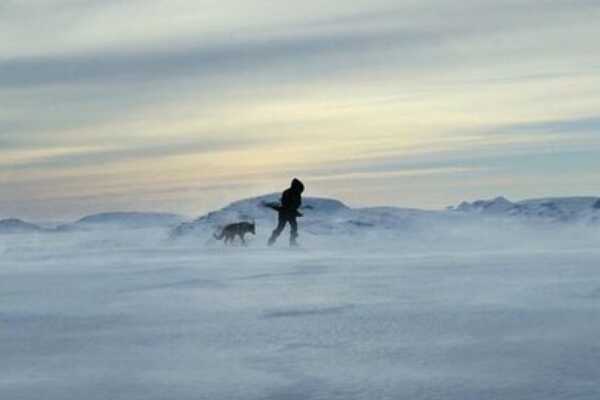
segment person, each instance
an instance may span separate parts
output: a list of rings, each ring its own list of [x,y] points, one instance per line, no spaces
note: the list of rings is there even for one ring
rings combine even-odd
[[[302,200],[301,196],[305,188],[303,183],[294,177],[290,187],[283,192],[280,205],[273,207],[278,213],[278,224],[276,228],[273,232],[268,242],[269,247],[274,244],[288,223],[289,223],[291,229],[290,238],[290,246],[297,246],[298,228],[297,217],[302,217],[302,215],[298,210],[302,204]]]

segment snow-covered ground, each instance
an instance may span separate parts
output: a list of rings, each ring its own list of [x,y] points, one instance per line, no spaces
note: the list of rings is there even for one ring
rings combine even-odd
[[[415,210],[381,209],[351,210],[340,204],[316,202],[317,209],[307,209],[301,227],[303,248],[287,250],[284,236],[278,248],[267,248],[264,243],[273,224],[273,214],[256,215],[247,202],[196,221],[180,237],[169,227],[119,227],[114,225],[56,233],[41,232],[7,233],[0,237],[0,398],[25,400],[192,399],[600,399],[600,228],[586,225],[525,224],[504,218],[472,219],[470,211],[431,213]],[[209,238],[213,230],[237,210],[258,221],[258,234],[247,247],[227,247]]]

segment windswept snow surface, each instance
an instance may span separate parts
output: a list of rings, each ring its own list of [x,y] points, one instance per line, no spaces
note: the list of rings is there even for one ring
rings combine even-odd
[[[289,250],[284,236],[274,249],[265,245],[275,214],[265,208],[263,218],[257,218],[258,234],[248,247],[227,247],[209,238],[216,225],[229,221],[225,213],[215,213],[193,223],[192,234],[174,238],[169,228],[107,228],[72,232],[5,234],[0,239],[0,398],[22,400],[287,399],[536,399],[600,399],[600,305],[600,236],[597,226],[538,224],[532,226],[509,219],[473,219],[469,213],[405,210],[386,208],[351,210],[337,202],[316,202],[301,221],[302,249]],[[236,213],[249,202],[233,205],[228,212]],[[198,227],[210,218],[218,220],[202,229]]]

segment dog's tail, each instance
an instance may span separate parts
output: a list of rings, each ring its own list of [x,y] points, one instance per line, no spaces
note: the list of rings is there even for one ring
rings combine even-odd
[[[223,229],[220,235],[215,234],[213,235],[216,240],[222,240],[225,236],[225,229]]]

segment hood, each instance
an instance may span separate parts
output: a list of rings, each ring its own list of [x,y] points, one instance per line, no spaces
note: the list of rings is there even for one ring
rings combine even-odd
[[[295,191],[296,192],[301,193],[303,192],[305,188],[303,183],[299,180],[295,178],[294,178],[291,184],[291,189]]]

